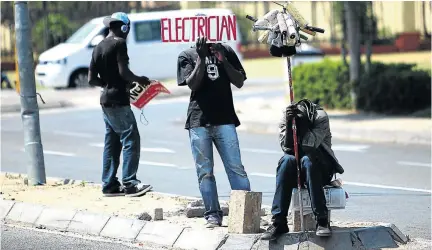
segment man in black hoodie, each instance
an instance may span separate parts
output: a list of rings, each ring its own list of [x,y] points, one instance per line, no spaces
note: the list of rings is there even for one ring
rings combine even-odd
[[[288,232],[287,219],[293,188],[297,188],[297,166],[294,154],[292,123],[292,119],[296,118],[296,123],[298,139],[298,148],[301,171],[301,177],[303,185],[308,189],[311,199],[311,206],[317,222],[316,236],[330,236],[331,232],[329,223],[328,212],[323,187],[329,184],[334,174],[337,173],[342,174],[344,170],[338,161],[331,147],[331,133],[329,123],[328,115],[319,105],[315,104],[308,100],[304,99],[292,105],[289,105],[284,113],[283,118],[279,126],[280,133],[279,138],[281,147],[285,155],[279,160],[276,178],[276,189],[273,201],[272,210],[272,224],[262,236],[261,240],[273,240],[283,234]]]

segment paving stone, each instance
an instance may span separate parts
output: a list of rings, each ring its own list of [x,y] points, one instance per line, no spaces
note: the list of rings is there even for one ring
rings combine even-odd
[[[101,236],[113,238],[130,240],[134,240],[137,236],[146,223],[145,221],[131,219],[115,217],[111,217],[106,225],[101,232],[100,235]]]
[[[8,214],[5,219],[7,221],[12,221],[26,224],[33,225],[36,221],[42,212],[44,208],[44,206],[35,204],[30,204],[18,202],[16,202]]]
[[[14,204],[15,204],[15,202],[10,200],[0,200],[0,220],[3,220],[9,212]]]
[[[111,216],[92,213],[84,212],[77,212],[71,222],[67,229],[67,231],[79,233],[95,235],[99,235],[102,230],[106,224],[110,217]]]
[[[382,226],[377,226],[379,227],[374,227],[356,230],[356,232],[355,232],[362,243],[367,249],[393,248],[398,247],[398,246],[391,235],[387,228]]]
[[[256,241],[260,236],[261,235],[257,235],[247,234],[249,235],[243,234],[230,234],[227,239],[226,242],[217,250],[250,250]]]
[[[400,231],[398,227],[395,225],[391,223],[383,223],[380,225],[387,227],[390,232],[395,240],[396,240],[403,244],[407,244],[408,240],[408,237]]]
[[[187,249],[204,250],[215,250],[221,243],[224,239],[226,234],[223,230],[196,229],[185,228],[180,236],[173,246],[175,248]]]
[[[62,209],[45,207],[43,210],[37,221],[34,223],[37,225],[42,225],[49,229],[55,229],[62,230],[66,231],[66,229],[70,223],[76,213],[76,211],[71,209]]]
[[[154,214],[153,219],[156,221],[163,220],[163,209],[161,208],[155,208],[154,210]]]
[[[178,226],[167,222],[147,222],[135,240],[139,241],[144,242],[149,242],[157,244],[164,245],[172,246],[178,238],[183,231],[183,227]]]

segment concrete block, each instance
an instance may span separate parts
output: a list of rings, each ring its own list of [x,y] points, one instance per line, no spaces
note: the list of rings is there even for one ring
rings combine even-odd
[[[51,208],[47,207],[45,208],[44,208],[41,214],[35,223],[37,225],[42,225],[49,229],[55,229],[62,230],[66,231],[66,229],[72,220],[77,211],[68,209],[63,209]]]
[[[149,242],[161,245],[167,245],[172,246],[178,238],[183,231],[183,227],[178,226],[167,222],[147,222],[135,240],[142,242]]]
[[[15,202],[10,200],[0,200],[0,220],[3,220],[7,215],[11,209]]]
[[[106,225],[101,232],[100,236],[113,238],[130,240],[134,240],[137,236],[146,223],[145,221],[131,219],[115,217],[111,217]]]
[[[26,224],[33,225],[36,221],[42,212],[44,208],[44,206],[35,204],[30,204],[18,202],[16,202],[5,218],[6,221],[11,221]]]
[[[260,236],[261,235],[251,234],[246,235],[244,234],[230,234],[227,239],[226,242],[217,250],[250,250],[253,246],[254,244]]]
[[[242,234],[259,233],[260,229],[260,225],[262,194],[261,192],[249,192],[245,191],[233,190],[230,197],[230,203],[229,205],[230,209],[228,225],[228,233],[238,233]]]
[[[203,250],[213,250],[217,249],[220,244],[225,240],[226,234],[221,230],[215,230],[197,229],[185,228],[178,239],[174,244],[174,248],[188,249]]]
[[[85,234],[97,235],[98,236],[106,224],[110,217],[111,216],[92,213],[84,212],[77,212],[71,222],[67,229],[67,231]]]
[[[156,221],[163,220],[163,209],[161,208],[155,208],[154,210],[154,214],[153,219]]]
[[[407,244],[408,240],[408,237],[399,230],[397,226],[391,223],[382,223],[381,225],[388,228],[389,231],[394,239],[399,242],[403,244]]]
[[[185,209],[186,217],[189,218],[199,218],[204,217],[204,215],[205,211],[206,211],[204,206],[198,206],[192,207],[194,206],[189,206]],[[223,213],[224,216],[226,216],[229,214],[229,210],[228,206],[225,206],[221,205],[221,209]]]
[[[303,214],[304,224],[305,230],[308,231],[315,231],[316,229],[316,222],[313,213],[309,213],[307,214]],[[300,215],[300,211],[293,211],[293,215],[292,219],[293,223],[293,232],[300,232],[301,230],[301,224]]]
[[[392,236],[386,227],[380,226],[376,227],[373,227],[361,229],[356,230],[355,232],[361,242],[366,249],[371,249],[390,248],[394,248],[398,247]]]

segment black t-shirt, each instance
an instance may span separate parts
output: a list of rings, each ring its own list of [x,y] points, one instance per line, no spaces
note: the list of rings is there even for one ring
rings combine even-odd
[[[223,65],[219,63],[217,58],[213,55],[206,57],[206,68],[203,79],[203,83],[198,90],[191,92],[190,101],[187,113],[187,118],[185,126],[186,129],[197,127],[204,127],[220,125],[233,124],[237,127],[241,124],[235,112],[234,107],[231,87],[231,83]],[[177,74],[178,86],[186,86],[186,80],[194,70],[198,56],[195,46],[180,53],[177,66],[178,71]],[[246,74],[235,52],[228,45],[223,44],[227,60],[234,68],[242,73],[246,79]]]
[[[129,60],[126,43],[125,39],[118,37],[110,36],[101,41],[94,49],[93,51],[91,63],[91,68],[96,68],[97,72],[104,83],[103,91],[102,91],[100,99],[100,104],[105,105],[130,105],[129,94],[127,88],[128,82],[121,78],[119,71],[118,62],[122,61],[128,64]]]

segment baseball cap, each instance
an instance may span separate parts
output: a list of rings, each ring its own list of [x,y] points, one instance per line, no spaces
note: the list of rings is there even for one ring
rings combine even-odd
[[[130,21],[126,13],[120,12],[115,12],[117,13],[113,13],[110,17],[105,17],[103,21],[103,23],[106,27],[110,27],[110,23],[113,22],[122,22],[127,25],[128,23],[129,25]]]

